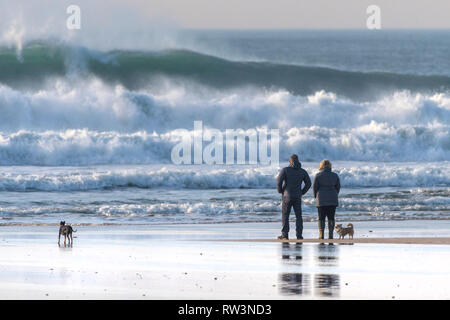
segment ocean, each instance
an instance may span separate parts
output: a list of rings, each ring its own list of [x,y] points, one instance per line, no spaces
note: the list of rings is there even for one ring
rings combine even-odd
[[[167,224],[258,222],[280,221],[280,196],[275,189],[275,178],[279,168],[248,164],[232,165],[174,165],[171,160],[171,151],[180,140],[180,128],[193,132],[194,121],[202,121],[204,128],[227,129],[280,129],[279,166],[285,166],[291,153],[296,153],[312,180],[322,158],[331,159],[334,171],[340,175],[342,189],[337,221],[432,219],[450,219],[450,31],[399,30],[321,31],[304,30],[224,31],[184,30],[165,43],[107,48],[91,47],[57,39],[37,39],[28,41],[17,48],[0,45],[0,225],[53,225],[64,219],[68,223],[85,225],[124,224]],[[317,214],[310,190],[303,198],[304,219],[313,222]]]

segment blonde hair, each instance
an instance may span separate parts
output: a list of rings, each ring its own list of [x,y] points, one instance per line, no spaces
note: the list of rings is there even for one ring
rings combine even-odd
[[[331,160],[330,162],[328,159],[325,159],[321,161],[319,166],[319,170],[322,170],[327,168],[331,170],[332,168]]]

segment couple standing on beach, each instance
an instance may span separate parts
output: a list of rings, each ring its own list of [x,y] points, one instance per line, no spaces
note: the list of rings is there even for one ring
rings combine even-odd
[[[308,192],[311,186],[311,181],[307,171],[302,168],[297,155],[293,153],[289,160],[289,166],[282,169],[277,178],[277,191],[282,194],[282,228],[281,235],[277,239],[284,240],[288,240],[289,226],[289,215],[293,207],[296,217],[296,235],[297,239],[302,239],[303,226],[301,202],[301,197]],[[338,175],[331,171],[332,167],[330,160],[322,160],[319,167],[319,171],[314,178],[313,189],[319,220],[319,239],[324,239],[325,219],[328,218],[329,239],[333,239],[333,235],[335,223],[335,212],[338,205],[338,196],[340,189],[340,181]],[[302,183],[304,183],[304,187],[302,189]]]

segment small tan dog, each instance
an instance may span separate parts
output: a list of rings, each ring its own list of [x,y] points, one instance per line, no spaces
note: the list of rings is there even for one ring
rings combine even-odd
[[[345,235],[349,234],[349,239],[351,235],[352,240],[353,239],[354,231],[353,224],[350,223],[346,226],[348,227],[342,227],[342,224],[337,224],[335,227],[336,231],[339,235],[339,239],[344,239]]]

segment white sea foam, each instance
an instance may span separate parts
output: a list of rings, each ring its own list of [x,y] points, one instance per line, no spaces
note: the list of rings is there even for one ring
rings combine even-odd
[[[153,189],[157,188],[170,189],[229,189],[242,188],[249,189],[274,188],[276,175],[270,169],[250,166],[229,166],[225,167],[207,166],[141,166],[137,169],[116,167],[58,168],[42,168],[38,170],[28,167],[13,167],[0,173],[0,191],[75,191],[98,190],[132,187]],[[417,187],[450,186],[450,167],[448,162],[434,163],[379,164],[375,163],[342,163],[336,162],[335,171],[339,174],[343,188],[376,187]],[[306,163],[305,167],[313,178],[317,170],[313,164]]]
[[[242,197],[219,195],[213,199],[208,198],[215,192],[211,191],[208,197],[202,197],[201,193],[189,191],[171,191],[170,196],[165,197],[159,192],[152,193],[148,191],[136,190],[126,191],[120,190],[120,201],[115,198],[116,193],[103,192],[91,193],[89,197],[72,196],[66,193],[50,193],[45,195],[46,201],[39,201],[43,193],[32,193],[16,199],[14,203],[2,202],[0,209],[0,224],[35,223],[48,223],[53,224],[60,219],[68,219],[73,223],[80,224],[127,223],[138,224],[179,223],[211,223],[269,221],[279,221],[281,209],[280,198],[274,193],[265,193],[264,199],[258,198],[258,191],[252,190],[241,191]],[[346,191],[340,197],[340,205],[337,212],[339,221],[426,219],[450,219],[448,214],[450,207],[449,188],[429,188],[429,192],[442,195],[419,197],[405,190],[396,188],[382,193],[372,192],[361,194]],[[307,193],[303,200],[303,220],[308,221],[317,221],[317,210],[311,195]]]
[[[374,102],[355,102],[321,90],[310,96],[297,96],[285,91],[266,91],[247,89],[218,92],[204,87],[176,85],[162,81],[159,86],[140,91],[130,91],[120,86],[110,86],[97,79],[87,80],[83,83],[70,83],[60,79],[55,81],[53,87],[36,92],[21,92],[0,84],[0,165],[76,165],[132,163],[137,164],[170,162],[170,149],[181,139],[177,128],[193,130],[193,120],[202,120],[205,128],[278,128],[281,134],[280,157],[296,152],[305,160],[319,160],[326,157],[335,160],[431,161],[450,160],[450,96],[445,93],[428,95],[399,92]]]

